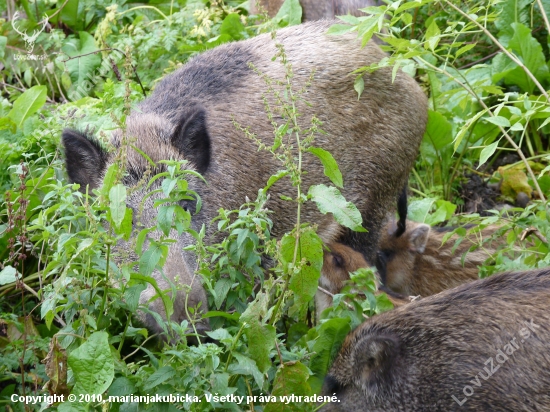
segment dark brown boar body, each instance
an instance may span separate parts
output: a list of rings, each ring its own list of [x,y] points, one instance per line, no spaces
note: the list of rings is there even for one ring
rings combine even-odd
[[[424,296],[435,294],[470,281],[478,279],[479,268],[487,259],[493,255],[502,244],[499,240],[487,242],[473,251],[468,250],[475,244],[481,244],[483,240],[491,237],[500,227],[495,225],[489,226],[477,232],[468,233],[457,248],[453,251],[458,235],[453,235],[442,245],[442,240],[453,228],[435,229],[426,224],[406,220],[406,230],[401,236],[395,236],[396,226],[394,221],[390,221],[381,232],[379,244],[379,255],[385,264],[384,270],[381,276],[383,283],[392,290],[403,295]]]
[[[473,282],[415,302],[369,319],[347,337],[325,381],[323,395],[336,394],[340,403],[328,403],[321,411],[369,412],[418,411],[550,411],[550,351],[548,345],[550,338],[550,312],[547,305],[550,300],[550,269],[529,272],[501,274]]]
[[[332,218],[321,214],[310,201],[302,209],[302,220],[318,223],[322,240],[341,242],[362,252],[367,260],[374,255],[381,224],[397,193],[404,183],[418,151],[427,119],[426,96],[413,79],[400,72],[392,83],[391,67],[364,75],[365,89],[359,101],[353,87],[353,77],[348,74],[358,67],[377,62],[386,55],[372,42],[361,48],[354,35],[327,37],[324,33],[335,21],[321,21],[282,29],[277,34],[277,41],[283,44],[294,74],[292,81],[296,91],[305,86],[314,70],[314,79],[305,96],[310,105],[298,100],[296,106],[303,127],[307,127],[314,113],[323,123],[322,128],[326,133],[316,137],[315,145],[330,151],[338,163],[344,179],[343,195],[358,206],[368,233],[355,233],[345,230],[334,230]],[[267,88],[263,80],[248,66],[249,62],[273,79],[284,81],[285,67],[271,58],[278,52],[269,33],[249,40],[222,45],[195,58],[160,82],[152,95],[140,104],[127,119],[127,135],[135,140],[134,144],[155,162],[171,158],[188,160],[191,167],[203,174],[208,184],[196,179],[190,179],[189,188],[200,194],[203,204],[201,211],[192,217],[192,228],[198,230],[206,223],[208,241],[214,240],[215,225],[208,225],[220,207],[235,209],[248,198],[253,199],[271,175],[281,169],[281,164],[267,151],[258,151],[257,144],[232,126],[235,119],[268,145],[273,144],[273,128],[264,112],[263,96]],[[66,131],[63,136],[70,179],[82,185],[98,186],[111,158],[78,132]],[[195,242],[191,235],[184,233],[171,247],[164,271],[168,279],[179,277],[179,283],[191,285],[196,267],[196,256],[181,249]],[[273,234],[278,236],[292,229],[295,223],[295,206],[279,198],[281,194],[295,196],[295,190],[286,178],[272,185],[268,206],[275,214]],[[318,183],[328,183],[319,160],[309,153],[304,153],[302,167],[309,172],[303,176],[303,189]],[[141,179],[147,167],[147,160],[130,148],[126,156],[127,184],[132,185]],[[156,214],[153,205],[156,197],[152,196],[144,202],[142,221],[146,226],[154,222]],[[192,292],[193,302],[205,304],[204,292],[195,279]],[[138,209],[145,190],[134,190],[127,203]],[[179,315],[174,319],[183,320],[183,291],[175,302]],[[148,300],[155,292],[151,289],[142,294],[142,301]],[[159,299],[150,308],[162,313]],[[276,110],[275,121],[283,122]],[[121,133],[115,133],[115,147]],[[161,185],[158,179],[150,191]]]
[[[330,19],[336,16],[350,14],[356,16],[361,16],[366,15],[358,9],[378,5],[375,0],[299,0],[302,7],[302,21],[306,22],[324,19]],[[261,9],[265,10],[271,18],[275,16],[284,2],[284,0],[250,0],[249,10],[251,14],[258,14]]]

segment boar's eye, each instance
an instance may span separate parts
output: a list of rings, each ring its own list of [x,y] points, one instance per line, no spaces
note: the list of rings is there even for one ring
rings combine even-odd
[[[332,252],[333,261],[333,265],[336,267],[343,268],[344,266],[344,258],[340,255],[336,253]]]
[[[387,249],[383,249],[379,251],[379,255],[387,262],[392,260],[395,256],[395,251],[393,250]]]

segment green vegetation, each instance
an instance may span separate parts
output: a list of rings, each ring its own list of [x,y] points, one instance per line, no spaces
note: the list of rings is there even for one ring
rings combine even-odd
[[[190,411],[227,410],[299,411],[316,410],[316,403],[270,403],[259,396],[318,395],[324,375],[344,336],[364,318],[391,308],[384,295],[375,295],[374,272],[360,269],[317,324],[313,319],[313,298],[323,260],[322,244],[311,223],[300,220],[301,204],[312,201],[345,225],[361,231],[359,213],[340,196],[341,176],[332,156],[314,144],[322,125],[314,119],[308,129],[299,128],[294,102],[307,96],[286,83],[275,83],[258,71],[277,105],[265,108],[275,130],[274,145],[262,148],[281,160],[281,171],[238,210],[220,210],[215,224],[225,238],[219,244],[204,243],[204,231],[189,230],[190,213],[176,203],[191,198],[201,207],[197,194],[187,189],[185,162],[166,162],[167,171],[146,179],[162,179],[163,202],[158,202],[156,227],[132,231],[133,211],[124,202],[131,189],[121,184],[124,171],[117,163],[108,170],[103,187],[88,197],[67,181],[60,146],[61,131],[66,126],[91,131],[106,144],[112,130],[122,127],[133,104],[143,99],[159,79],[206,49],[299,22],[301,11],[296,1],[288,1],[275,19],[248,16],[246,1],[180,0],[170,2],[10,0],[0,6],[1,19],[0,46],[2,93],[0,104],[0,312],[0,401],[13,411],[40,409],[40,405],[12,404],[11,395],[67,394],[96,396],[52,406],[60,410],[100,410],[106,396],[188,394],[203,402],[155,403],[120,402],[111,404],[109,410],[174,409],[176,404]],[[429,123],[409,185],[416,197],[410,203],[409,218],[434,224],[476,223],[475,231],[489,224],[500,224],[507,243],[481,270],[483,276],[502,271],[549,266],[550,220],[546,198],[550,195],[549,117],[550,5],[546,0],[516,0],[468,2],[423,0],[370,8],[371,17],[345,17],[331,29],[332,36],[354,30],[365,44],[373,35],[382,37],[389,56],[374,67],[357,68],[354,88],[364,94],[362,74],[387,65],[414,75],[430,96]],[[188,346],[183,336],[196,334],[194,326],[198,315],[189,306],[189,320],[179,324],[158,319],[171,343],[160,342],[130,316],[140,308],[139,296],[148,283],[155,287],[169,314],[174,303],[150,275],[166,259],[171,230],[191,233],[197,241],[192,248],[199,258],[198,273],[208,294],[213,343]],[[271,238],[271,216],[265,205],[270,186],[278,179],[291,179],[296,192],[286,194],[296,208],[296,228],[279,239]],[[484,212],[471,211],[463,197],[463,186],[473,175],[498,186],[500,202],[514,203],[523,196],[531,200],[527,206]],[[301,161],[290,156],[289,144],[316,155],[334,186],[303,187]],[[139,259],[118,262],[113,247],[120,238],[130,242]],[[239,405],[216,401],[211,395],[251,396],[252,401]],[[146,234],[156,228],[165,235],[142,250]],[[281,47],[277,56],[290,79],[293,74]],[[235,121],[235,126],[251,139],[253,131]],[[24,40],[22,33],[39,33],[33,42]],[[274,263],[268,271],[262,263],[266,257]],[[283,114],[277,122],[273,113]]]

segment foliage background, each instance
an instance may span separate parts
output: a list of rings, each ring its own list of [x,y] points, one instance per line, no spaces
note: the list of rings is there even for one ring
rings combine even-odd
[[[112,130],[122,126],[132,104],[143,99],[164,75],[177,69],[194,55],[225,42],[235,41],[301,21],[299,4],[289,0],[275,19],[248,16],[247,2],[188,0],[143,2],[71,0],[10,0],[0,5],[1,102],[0,111],[0,317],[0,401],[10,410],[37,409],[101,409],[101,398],[86,399],[86,403],[26,406],[10,403],[11,394],[58,394],[135,395],[176,393],[203,396],[207,394],[253,396],[319,393],[322,379],[344,336],[364,318],[392,307],[382,296],[374,297],[374,278],[368,270],[353,274],[351,286],[335,297],[334,307],[314,322],[311,292],[292,289],[293,279],[306,275],[302,261],[310,261],[315,269],[308,278],[314,289],[322,258],[322,249],[311,225],[301,225],[278,241],[270,238],[270,216],[264,208],[266,191],[237,211],[221,211],[216,224],[228,237],[219,245],[205,245],[199,232],[195,249],[203,261],[199,271],[209,295],[213,342],[189,347],[183,337],[195,323],[162,323],[173,341],[159,344],[128,315],[138,310],[138,297],[154,267],[161,265],[168,238],[147,249],[136,273],[131,262],[115,266],[109,253],[117,239],[131,237],[131,213],[124,203],[126,188],[119,183],[120,170],[112,169],[103,189],[88,199],[67,182],[60,147],[61,129],[71,127],[89,131],[106,143]],[[434,225],[475,223],[473,233],[498,223],[500,244],[480,272],[481,277],[506,270],[549,266],[548,239],[550,231],[546,199],[550,193],[549,159],[549,3],[545,0],[472,1],[396,1],[369,10],[371,17],[344,17],[331,30],[333,35],[354,30],[365,43],[373,34],[384,38],[389,57],[378,65],[399,68],[415,76],[430,97],[429,123],[410,182],[409,218]],[[316,404],[269,403],[259,398],[249,405],[208,402],[179,404],[184,410],[314,410]],[[185,166],[173,163],[165,176],[167,204],[159,205],[159,216],[165,216],[171,203],[191,195],[185,185],[168,183],[186,178]],[[108,405],[112,410],[175,409],[174,404],[141,404],[131,401]],[[174,220],[157,219],[159,230],[185,230],[189,217],[181,211]],[[19,32],[38,33],[31,52],[37,58],[25,60],[30,49]],[[367,67],[350,76],[359,95],[363,92],[361,74],[377,67]],[[269,277],[260,261],[265,254],[275,261]],[[472,181],[482,196],[473,201],[467,194]],[[305,256],[296,256],[296,241],[305,249]],[[492,239],[480,237],[473,249]],[[298,115],[292,112],[287,120],[291,125]],[[458,241],[465,235],[465,229],[457,229]],[[318,132],[315,124],[302,135]],[[50,22],[40,33],[45,14]],[[361,298],[353,290],[365,291]]]

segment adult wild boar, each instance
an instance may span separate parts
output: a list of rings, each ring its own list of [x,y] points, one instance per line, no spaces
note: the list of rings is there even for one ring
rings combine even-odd
[[[350,14],[356,16],[366,15],[358,9],[362,8],[379,5],[376,0],[299,0],[302,7],[302,21],[306,22],[324,19],[330,19],[336,16]],[[284,0],[250,0],[249,6],[250,14],[258,14],[262,9],[266,11],[271,18],[275,16],[284,2]]]
[[[347,337],[325,380],[323,394],[337,396],[339,402],[327,404],[321,411],[371,412],[415,411],[550,411],[550,352],[547,347],[550,336],[550,312],[547,305],[550,300],[550,269],[529,272],[501,274],[472,282],[376,316],[365,322]]]
[[[302,221],[318,222],[320,236],[326,241],[338,241],[360,251],[369,259],[375,252],[380,226],[398,191],[403,185],[416,156],[427,120],[427,102],[424,93],[412,78],[400,72],[393,82],[391,68],[377,70],[364,76],[365,89],[359,100],[349,73],[359,67],[377,62],[386,55],[372,42],[362,48],[353,34],[337,37],[324,34],[335,21],[320,21],[282,29],[277,34],[277,41],[284,45],[286,56],[293,69],[292,83],[295,90],[303,88],[315,71],[314,79],[304,96],[309,103],[295,101],[300,123],[307,128],[314,113],[323,123],[321,128],[327,133],[316,136],[315,145],[330,151],[338,163],[344,179],[343,195],[358,206],[368,233],[357,233],[346,230],[333,230],[333,219],[322,214],[308,201],[302,209]],[[190,179],[189,187],[201,195],[203,207],[192,219],[192,228],[197,230],[206,223],[208,237],[215,232],[215,225],[208,225],[220,207],[235,209],[248,198],[254,199],[271,175],[281,169],[281,164],[267,151],[258,151],[257,143],[233,126],[234,119],[268,145],[273,144],[273,128],[264,112],[264,94],[267,88],[263,79],[249,67],[249,62],[272,79],[284,81],[285,68],[272,58],[278,52],[269,33],[247,40],[223,45],[198,56],[160,82],[152,94],[133,111],[126,121],[126,132],[137,148],[145,153],[155,162],[165,159],[187,159],[191,168],[203,174],[208,184],[196,179]],[[91,139],[78,132],[70,130],[63,133],[69,178],[74,182],[95,187],[101,184],[103,174],[113,158]],[[168,279],[192,286],[191,304],[201,303],[205,307],[205,294],[197,280],[193,284],[196,257],[182,248],[195,242],[186,232],[171,247],[164,271]],[[296,191],[287,177],[272,185],[268,206],[274,213],[273,234],[278,236],[295,226],[296,205],[280,199],[281,194],[294,196]],[[306,152],[302,159],[304,191],[313,183],[329,183],[318,159]],[[127,174],[125,182],[132,186],[141,179],[149,163],[130,147],[125,157]],[[155,221],[154,196],[146,199],[141,220],[146,226]],[[128,204],[137,210],[146,192],[139,187],[129,196]],[[176,321],[184,318],[184,291],[175,299]],[[151,309],[163,313],[158,299],[151,303]],[[148,289],[142,296],[143,303],[155,293]],[[280,113],[274,108],[274,120],[283,123]],[[122,133],[117,132],[114,137],[115,148]],[[161,185],[158,179],[151,189]]]

